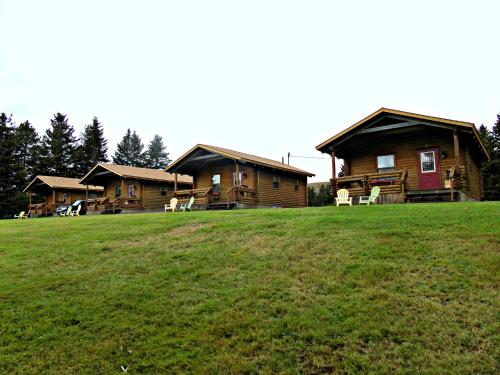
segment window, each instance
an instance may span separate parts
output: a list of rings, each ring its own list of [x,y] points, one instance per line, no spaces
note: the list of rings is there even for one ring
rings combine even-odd
[[[216,175],[212,175],[212,185],[213,187],[212,192],[217,194],[220,193],[220,184],[221,178],[220,174],[214,174]]]
[[[66,193],[64,193],[63,196],[63,202],[66,203],[67,203],[68,198],[68,194]]]
[[[387,155],[383,155],[377,156],[377,172],[381,173],[386,172],[394,171],[395,169],[395,159],[394,154],[391,154]]]
[[[130,184],[129,186],[128,184],[128,197],[136,197],[136,186],[134,184]]]
[[[420,153],[421,172],[424,173],[436,172],[435,158],[435,154],[434,151],[426,151]]]
[[[299,190],[299,179],[296,179],[295,182],[294,188],[296,192]]]
[[[121,197],[121,187],[119,186],[115,186],[115,198],[117,198]]]
[[[160,185],[160,195],[162,196],[166,196],[168,191],[167,186],[165,185]]]
[[[280,176],[273,176],[273,188],[278,189],[280,188]]]

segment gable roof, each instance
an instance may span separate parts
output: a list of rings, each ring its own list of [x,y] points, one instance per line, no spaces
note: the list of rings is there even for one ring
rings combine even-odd
[[[91,169],[80,181],[82,183],[90,177],[96,169],[102,168],[118,176],[126,178],[133,178],[145,180],[164,182],[174,182],[175,178],[173,174],[168,173],[163,170],[147,168],[134,167],[107,163],[99,163]],[[192,184],[192,177],[184,175],[177,175],[177,182],[180,183]]]
[[[286,164],[281,162],[266,158],[229,149],[220,147],[203,144],[198,144],[191,149],[167,167],[165,171],[174,170],[177,165],[195,151],[200,149],[221,155],[227,158],[239,161],[247,162],[267,167],[303,175],[310,176],[314,176],[314,174]]]
[[[71,178],[55,176],[51,176],[37,175],[22,192],[26,192],[30,190],[35,186],[37,181],[39,181],[53,189],[57,188],[61,189],[80,190],[86,190],[86,185],[80,184],[80,180],[76,178]],[[103,191],[103,187],[100,186],[88,185],[88,190],[93,191]]]
[[[480,146],[480,147],[487,159],[489,159],[489,155],[474,124],[475,123],[454,120],[432,116],[425,115],[382,107],[376,111],[344,130],[328,139],[317,146],[316,147],[317,151],[326,152],[326,147],[343,137],[353,132],[378,116],[383,114],[401,116],[413,119],[434,123],[449,125],[454,127],[465,128],[471,130]]]

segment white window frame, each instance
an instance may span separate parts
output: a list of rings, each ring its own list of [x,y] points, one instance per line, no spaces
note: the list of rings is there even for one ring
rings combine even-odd
[[[420,154],[420,170],[422,174],[427,173],[435,173],[436,171],[436,151],[434,150],[431,150],[427,151],[421,151]],[[425,171],[423,169],[423,160],[422,155],[428,153],[432,153],[433,155],[433,170],[429,170]]]

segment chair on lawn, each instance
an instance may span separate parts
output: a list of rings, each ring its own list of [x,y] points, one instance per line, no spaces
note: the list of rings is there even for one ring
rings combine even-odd
[[[180,207],[180,211],[185,212],[187,209],[187,211],[191,211],[192,210],[192,206],[195,200],[195,197],[193,196],[191,196],[188,203],[186,204],[181,204]]]
[[[170,203],[165,205],[165,212],[170,211],[174,212],[177,206],[178,200],[177,198],[172,198],[170,201]]]
[[[62,217],[66,216],[70,216],[71,214],[72,208],[70,205],[67,210],[65,212],[61,212],[60,215]]]
[[[29,213],[30,214],[29,210],[27,214],[26,215],[25,211],[22,211],[18,214],[20,215],[14,215],[14,219],[24,219],[28,218]]]
[[[349,193],[348,190],[344,189],[341,189],[337,191],[337,196],[335,199],[337,207],[338,206],[342,204],[352,206],[352,197],[349,197]]]
[[[380,187],[378,186],[376,186],[372,188],[370,196],[363,196],[359,197],[359,202],[360,206],[362,204],[370,205],[368,204],[373,203],[375,204],[378,197],[379,197],[380,191]]]
[[[75,211],[71,211],[69,214],[69,216],[80,216],[81,204],[80,204]]]

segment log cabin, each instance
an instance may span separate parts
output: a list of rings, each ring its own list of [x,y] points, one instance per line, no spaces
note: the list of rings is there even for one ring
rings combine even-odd
[[[175,189],[174,194],[181,203],[187,202],[190,197],[195,197],[195,204],[198,208],[207,209],[257,208],[266,207],[307,207],[307,178],[315,175],[291,166],[281,162],[220,147],[198,144],[166,168],[166,172],[187,174],[193,176],[193,187],[189,189]]]
[[[318,145],[316,149],[331,156],[332,162],[332,192],[335,196],[339,188],[346,188],[352,196],[369,195],[372,186],[381,186],[381,203],[436,201],[452,201],[481,200],[483,191],[480,167],[482,162],[489,159],[488,153],[473,123],[447,119],[384,108],[382,108]],[[337,158],[343,159],[344,176],[338,178],[335,173]]]
[[[187,189],[192,187],[192,177],[183,175],[175,176],[162,170],[126,166],[122,165],[103,163],[97,163],[80,181],[81,184],[97,184],[103,186],[103,197],[89,202],[87,213],[93,213],[91,211],[108,213],[150,211],[162,211],[165,204],[169,202],[172,197],[175,185],[180,188]]]
[[[33,217],[38,216],[49,216],[54,214],[58,206],[69,204],[77,200],[92,199],[97,199],[103,195],[103,186],[85,185],[80,184],[79,179],[53,176],[47,176],[39,175],[34,178],[24,190],[29,196],[29,209]],[[41,201],[40,203],[35,203],[34,200]]]

